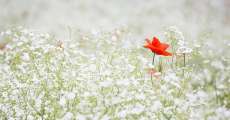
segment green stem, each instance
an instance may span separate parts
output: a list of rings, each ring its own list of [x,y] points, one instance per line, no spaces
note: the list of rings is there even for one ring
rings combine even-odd
[[[153,53],[154,55],[153,56],[152,65],[154,66],[155,57],[155,53]],[[152,78],[153,78],[152,71],[149,73],[151,74],[151,78],[152,86],[154,86]]]
[[[152,63],[153,66],[154,64],[155,58],[155,54],[154,52]]]

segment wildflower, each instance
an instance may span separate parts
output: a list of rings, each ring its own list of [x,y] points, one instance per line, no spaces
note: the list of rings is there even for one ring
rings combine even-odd
[[[188,54],[192,52],[193,50],[192,49],[188,47],[187,43],[183,40],[179,40],[178,44],[179,46],[179,47],[176,52],[178,54]]]
[[[178,54],[188,54],[192,52],[192,49],[191,48],[182,46],[183,47],[179,47],[176,52]]]
[[[30,57],[28,53],[23,53],[22,58],[24,61],[29,61],[30,59]]]
[[[179,46],[179,47],[176,52],[178,55],[183,55],[183,68],[184,66],[183,71],[183,77],[184,75],[185,69],[184,69],[186,66],[186,54],[188,54],[192,53],[193,50],[187,46],[186,42],[183,40],[179,40],[178,44]]]
[[[62,119],[64,120],[68,120],[72,119],[74,115],[72,114],[74,113],[68,112],[67,112]]]
[[[146,43],[147,42],[144,46],[144,47],[149,49],[154,53],[152,62],[152,66],[154,66],[154,64],[155,54],[160,55],[167,56],[171,56],[173,55],[165,50],[169,47],[169,45],[165,43],[161,43],[158,39],[159,38],[153,37],[153,40],[151,41],[148,39],[146,39]],[[154,85],[152,80],[153,74],[155,77],[154,73],[155,73],[154,69],[152,70],[150,70],[151,78],[152,86]]]
[[[66,94],[66,98],[69,100],[70,100],[74,99],[76,95],[74,94],[76,93],[70,92]]]
[[[173,55],[165,50],[169,47],[169,45],[165,43],[161,43],[158,38],[154,37],[152,41],[152,42],[148,39],[146,39],[147,44],[144,45],[144,47],[149,49],[154,53],[158,55],[169,56]]]
[[[166,29],[166,34],[165,32],[166,37],[171,38],[178,40],[184,40],[184,38],[183,33],[179,30],[177,26],[171,26]]]

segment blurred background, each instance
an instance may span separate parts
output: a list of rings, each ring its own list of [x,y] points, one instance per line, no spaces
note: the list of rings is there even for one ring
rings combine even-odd
[[[44,32],[47,32],[54,35],[60,39],[66,39],[68,36],[68,29],[78,29],[82,31],[89,32],[100,30],[112,30],[124,26],[128,26],[128,28],[133,34],[139,38],[155,35],[162,31],[169,26],[177,26],[180,30],[184,32],[185,36],[190,39],[195,39],[203,33],[215,33],[214,36],[219,40],[230,38],[230,0],[0,0],[0,30],[1,30],[16,26],[22,26],[27,28],[34,29]]]

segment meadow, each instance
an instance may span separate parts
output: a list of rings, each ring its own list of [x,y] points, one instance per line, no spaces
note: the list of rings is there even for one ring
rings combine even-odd
[[[151,5],[144,7],[150,3],[155,3],[153,0],[139,5],[134,12],[135,16],[129,15],[136,19],[129,20],[129,16],[122,16],[132,12],[129,5],[130,1],[121,2],[125,7],[120,9],[125,12],[119,14],[113,9],[118,8],[119,2],[108,3],[102,0],[95,5],[100,8],[95,8],[95,16],[90,13],[88,7],[94,4],[88,0],[75,2],[83,6],[77,9],[83,10],[83,13],[79,12],[85,18],[98,18],[98,19],[76,20],[78,16],[75,16],[76,23],[72,24],[68,17],[63,16],[64,21],[59,27],[55,26],[58,19],[54,23],[46,22],[47,16],[39,17],[38,21],[34,22],[36,18],[29,12],[42,11],[41,9],[32,9],[35,11],[28,11],[28,18],[21,17],[20,14],[10,15],[15,13],[8,12],[9,15],[1,14],[1,18],[0,48],[0,120],[7,120],[109,120],[228,120],[230,116],[230,44],[229,23],[220,23],[224,18],[222,13],[220,7],[210,3],[211,8],[204,9],[202,13],[204,17],[199,19],[197,14],[192,13],[191,18],[196,16],[197,18],[186,23],[187,17],[185,16],[195,10],[183,5],[187,2],[181,0],[178,11],[186,7],[186,14],[174,10],[177,16],[184,15],[184,17],[177,17],[173,16],[165,17],[167,12],[160,8],[159,12]],[[109,15],[102,22],[101,18],[102,13],[98,12],[102,8],[108,10]],[[62,2],[50,1],[47,6],[52,5],[59,9]],[[163,2],[167,6],[175,7],[173,2]],[[141,19],[137,19],[140,11],[142,10]],[[158,1],[155,6],[162,5],[162,2]],[[11,2],[9,9],[17,3]],[[138,5],[141,1],[136,1],[132,4]],[[17,11],[24,10],[24,6],[17,4],[22,7]],[[161,42],[159,43],[153,40],[157,38]],[[161,26],[157,23],[166,23]],[[209,10],[213,10],[212,16]],[[93,21],[95,25],[90,26]],[[150,47],[145,48],[149,43]],[[13,18],[17,18],[15,23]],[[117,24],[112,24],[115,20]],[[48,13],[54,9],[48,10]],[[51,26],[43,27],[50,24]],[[204,0],[204,4],[208,1]],[[213,17],[217,19],[209,19]],[[44,22],[39,23],[39,20]],[[212,9],[213,6],[217,8]]]

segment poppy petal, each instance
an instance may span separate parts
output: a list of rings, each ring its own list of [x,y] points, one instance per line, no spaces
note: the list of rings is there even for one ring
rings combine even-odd
[[[160,47],[164,52],[169,46],[169,45],[165,43],[161,43]]]
[[[146,39],[146,43],[145,43],[144,47],[149,49],[153,52],[158,55],[168,56],[172,56],[172,53],[166,51],[166,50],[169,46],[169,44],[163,43],[161,43],[157,37],[153,37],[153,40],[151,41],[148,39]]]
[[[148,39],[146,39],[146,43],[144,45],[145,48],[149,48],[147,47],[151,45],[151,41]]]
[[[160,45],[160,42],[158,38],[156,37],[154,37],[152,43],[153,46],[157,46],[156,47]]]
[[[145,39],[148,44],[151,44],[151,41],[147,38]]]
[[[166,52],[168,51],[163,51],[162,55],[167,56],[172,56],[172,53]]]
[[[152,45],[148,44],[145,44],[143,47],[147,48],[152,50]]]

